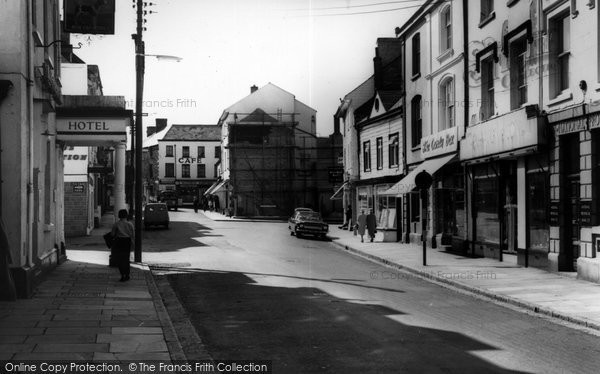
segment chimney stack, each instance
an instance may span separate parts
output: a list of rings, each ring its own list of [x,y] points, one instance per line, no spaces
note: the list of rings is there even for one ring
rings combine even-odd
[[[254,85],[250,87],[250,90],[251,94],[258,90],[258,87],[255,85]]]
[[[156,133],[156,126],[148,126],[146,130],[147,130],[147,132],[146,136],[149,137],[155,133]]]
[[[334,115],[334,134],[340,134],[340,118],[338,116]]]
[[[379,49],[377,46],[375,49],[375,57],[373,58],[374,70],[374,81],[375,89],[378,90],[382,88],[383,79],[382,74],[382,60],[380,56],[379,55]]]
[[[156,130],[155,130],[157,133],[163,130],[167,127],[167,119],[165,118],[156,118],[155,120],[156,126]]]

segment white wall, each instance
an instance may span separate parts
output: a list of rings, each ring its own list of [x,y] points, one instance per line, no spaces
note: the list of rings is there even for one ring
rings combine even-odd
[[[62,94],[65,95],[88,95],[88,77],[87,64],[62,63],[61,66],[61,72]]]

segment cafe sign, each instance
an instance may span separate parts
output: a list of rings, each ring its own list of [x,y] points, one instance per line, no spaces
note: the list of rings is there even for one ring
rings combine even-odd
[[[457,131],[457,127],[452,127],[452,128],[440,131],[432,135],[423,138],[421,142],[421,153],[424,158],[428,158],[435,157],[449,153],[456,152],[458,148]]]

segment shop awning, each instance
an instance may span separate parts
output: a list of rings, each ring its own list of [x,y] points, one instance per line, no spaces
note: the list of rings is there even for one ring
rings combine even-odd
[[[217,184],[216,186],[211,192],[211,194],[215,194],[224,190],[226,186],[225,186],[228,181],[229,180],[224,180]]]
[[[346,186],[348,183],[349,182],[344,182],[340,188],[330,197],[330,200],[339,200],[343,198],[343,191]]]
[[[219,185],[220,181],[216,181],[204,192],[204,196],[206,196],[212,193],[217,186]]]
[[[416,175],[423,171],[425,171],[432,175],[456,156],[454,154],[426,160],[423,162],[410,172],[401,180],[392,187],[383,193],[385,195],[394,195],[398,196],[410,192],[416,188],[415,179]]]

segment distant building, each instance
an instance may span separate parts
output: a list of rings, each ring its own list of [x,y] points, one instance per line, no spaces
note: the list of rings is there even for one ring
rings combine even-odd
[[[183,125],[173,124],[162,138],[157,140],[158,144],[158,187],[160,191],[172,190],[176,191],[185,204],[192,204],[195,197],[200,197],[216,181],[218,174],[218,165],[221,155],[221,127],[214,125]]]
[[[158,197],[160,181],[159,182],[160,175],[159,170],[160,158],[159,145],[158,141],[163,138],[167,131],[167,119],[161,118],[156,118],[156,125],[147,127],[146,137],[143,142],[142,163],[143,169],[142,173],[144,186],[143,191],[144,201],[157,201]]]
[[[213,192],[220,192],[220,203],[228,208],[234,215],[247,216],[288,216],[295,207],[302,206],[318,209],[317,173],[315,160],[317,156],[316,111],[296,99],[294,95],[270,83],[260,88],[252,86],[250,95],[225,109],[219,121],[223,138],[222,183]]]

